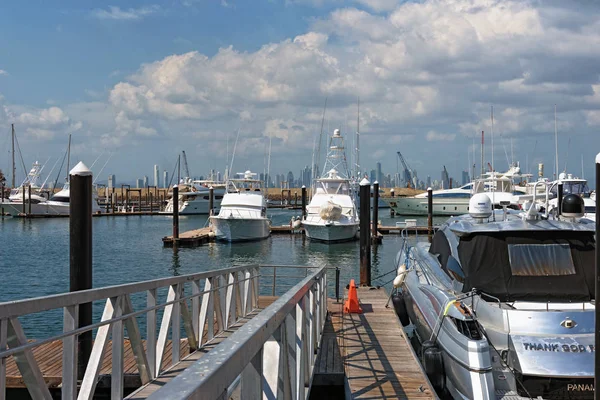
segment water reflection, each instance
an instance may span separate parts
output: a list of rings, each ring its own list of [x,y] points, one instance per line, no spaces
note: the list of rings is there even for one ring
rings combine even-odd
[[[173,249],[172,260],[171,267],[168,269],[172,271],[173,276],[177,276],[181,275],[180,271],[181,267],[179,255],[179,250],[177,246],[174,246]]]

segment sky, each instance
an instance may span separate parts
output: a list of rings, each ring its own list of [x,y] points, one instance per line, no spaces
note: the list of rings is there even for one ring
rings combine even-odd
[[[362,171],[372,170],[379,160],[385,172],[396,173],[398,150],[422,180],[428,175],[438,179],[444,165],[455,179],[475,161],[480,170],[480,135],[486,133],[485,163],[492,162],[491,107],[494,111],[493,162],[495,170],[507,170],[509,161],[519,161],[524,172],[535,172],[541,161],[549,178],[555,169],[554,110],[556,105],[559,169],[581,176],[592,179],[595,154],[600,150],[600,2],[589,0],[432,0],[410,1],[388,0],[189,0],[100,2],[88,0],[0,2],[0,170],[10,170],[10,124],[14,123],[26,168],[36,159],[57,171],[72,134],[71,162],[84,161],[103,182],[111,172],[121,182],[152,174],[154,163],[171,172],[182,149],[186,151],[191,175],[204,175],[212,168],[223,171],[231,159],[238,132],[233,171],[265,171],[267,148],[271,139],[271,173],[299,170],[312,162],[314,144],[319,135],[325,100],[325,135],[340,127],[351,152],[357,125],[357,102],[360,98],[360,162]]]

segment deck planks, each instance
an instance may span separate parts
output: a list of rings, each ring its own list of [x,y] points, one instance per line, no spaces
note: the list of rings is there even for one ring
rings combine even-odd
[[[358,288],[358,298],[363,310],[362,314],[344,314],[340,304],[330,299],[328,303],[330,317],[337,336],[337,342],[341,352],[349,391],[353,399],[424,399],[437,398],[418,361],[392,307],[386,309],[387,295],[383,289],[367,288]]]

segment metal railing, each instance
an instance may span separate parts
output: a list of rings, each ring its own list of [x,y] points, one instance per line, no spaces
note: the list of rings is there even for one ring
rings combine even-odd
[[[112,335],[111,399],[123,398],[124,382],[124,350],[125,344],[124,329],[126,329],[142,384],[147,383],[158,376],[164,368],[179,362],[181,358],[180,347],[182,332],[187,339],[190,353],[201,348],[236,322],[258,307],[259,285],[259,265],[236,267],[147,281],[10,302],[0,303],[0,400],[6,400],[6,369],[8,358],[13,357],[31,397],[35,400],[52,398],[32,349],[54,341],[62,340],[62,399],[91,399],[95,391],[109,339]],[[39,340],[32,341],[27,338],[20,319],[36,313],[63,309],[63,333]],[[78,336],[89,331],[96,331],[92,349],[78,393]],[[100,321],[78,329],[79,306],[99,301],[106,302]],[[143,343],[137,317],[146,314],[146,350]],[[135,311],[131,296],[146,296],[146,305]],[[164,361],[169,335],[172,343],[170,364]],[[163,312],[159,330],[157,324],[157,312]]]
[[[309,274],[321,268],[319,267],[291,265],[260,264],[260,273],[261,277],[260,282],[261,293],[269,293],[272,297],[281,294],[290,288],[296,285],[299,280],[306,278]],[[328,281],[328,285],[325,289],[332,288],[335,292],[335,299],[339,301],[340,297],[340,267],[322,267],[329,271],[334,271],[335,275],[335,280]],[[285,287],[284,291],[278,290]]]
[[[237,388],[241,399],[305,399],[307,389],[310,385],[327,310],[327,279],[326,268],[322,267],[309,275],[281,296],[273,303],[195,363],[148,398],[150,400],[166,400],[198,398],[215,399],[228,399]]]

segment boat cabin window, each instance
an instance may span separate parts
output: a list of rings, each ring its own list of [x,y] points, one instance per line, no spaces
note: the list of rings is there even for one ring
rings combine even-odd
[[[578,182],[563,182],[563,195],[571,194],[575,194],[582,195],[590,193],[590,189],[585,181]],[[558,194],[558,185],[554,185],[551,189],[551,193],[555,196],[559,195]]]
[[[325,182],[321,181],[321,186],[327,194],[336,194],[347,195],[349,194],[349,190],[347,182]]]
[[[571,253],[570,247],[568,243],[559,243],[555,244],[508,244],[508,254],[511,271],[513,276],[546,276],[569,275],[575,274],[575,269]]]
[[[53,196],[51,199],[51,201],[61,202],[65,203],[69,203],[69,197],[61,196]]]

